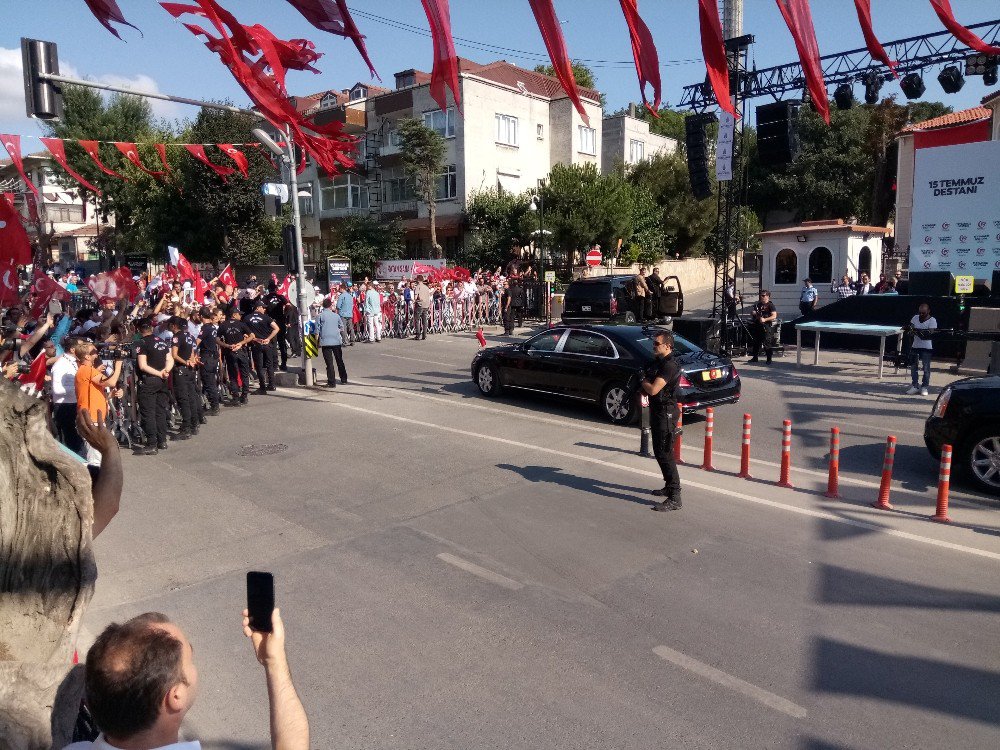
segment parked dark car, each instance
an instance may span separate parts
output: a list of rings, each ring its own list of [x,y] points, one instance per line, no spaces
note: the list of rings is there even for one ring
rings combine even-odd
[[[1000,375],[967,378],[953,382],[942,390],[925,424],[924,439],[929,451],[936,459],[940,459],[942,445],[948,444],[953,447],[952,467],[955,472],[984,492],[1000,496]]]
[[[555,326],[523,342],[481,350],[472,361],[471,372],[473,380],[485,396],[497,396],[505,389],[517,389],[598,404],[607,418],[618,424],[630,423],[637,413],[636,389],[639,375],[654,360],[651,336],[655,331],[644,327],[619,325]],[[703,350],[682,337],[675,336],[674,355],[680,363],[683,373],[677,399],[688,410],[699,410],[706,407],[738,402],[741,391],[740,378],[732,362]]]
[[[565,296],[561,322],[568,324],[615,322],[633,325],[637,323],[632,301],[627,290],[634,275],[609,275],[575,280],[568,286]],[[659,299],[658,309],[654,311],[654,317],[664,320],[683,314],[683,293],[678,276],[669,276],[664,279],[663,292]]]

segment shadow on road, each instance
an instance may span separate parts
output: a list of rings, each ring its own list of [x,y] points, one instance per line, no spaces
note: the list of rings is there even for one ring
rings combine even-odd
[[[560,468],[548,466],[516,466],[508,464],[497,464],[498,468],[520,474],[526,481],[548,483],[613,499],[621,500],[652,507],[657,502],[638,496],[648,494],[648,489],[617,484],[566,473]]]
[[[885,607],[913,607],[927,609],[1000,613],[1000,597],[923,585],[831,565],[822,565],[818,586],[819,601],[828,604],[841,605]]]

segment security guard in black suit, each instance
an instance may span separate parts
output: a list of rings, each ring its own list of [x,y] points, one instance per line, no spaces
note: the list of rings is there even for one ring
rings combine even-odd
[[[200,399],[196,383],[196,369],[198,365],[195,341],[188,331],[187,321],[183,318],[176,316],[169,319],[167,326],[173,335],[171,354],[175,364],[172,373],[175,400],[182,419],[181,430],[172,438],[176,440],[185,440],[198,433],[201,418]]]
[[[253,312],[244,318],[243,322],[254,334],[255,340],[250,343],[250,351],[257,376],[259,388],[258,393],[264,395],[269,391],[275,390],[274,382],[275,356],[273,340],[279,333],[279,326],[271,317],[266,314],[266,304],[263,299],[258,299],[255,303]]]
[[[674,340],[673,334],[668,331],[658,331],[653,337],[655,362],[640,385],[644,392],[650,396],[650,413],[653,450],[664,480],[664,488],[652,490],[651,494],[662,497],[663,501],[653,506],[653,510],[662,512],[681,509],[681,485],[673,450],[678,413],[676,394],[681,375],[681,368],[672,356]]]
[[[280,355],[280,369],[283,371],[287,370],[288,351],[287,332],[287,309],[290,305],[289,299],[277,293],[277,286],[272,279],[267,285],[267,292],[262,298],[265,304],[265,313],[278,324],[279,330],[276,341]]]
[[[239,406],[247,403],[249,391],[250,365],[247,346],[254,338],[254,334],[242,321],[239,306],[231,305],[226,321],[218,326],[218,344],[222,348],[233,393],[233,399],[228,405]]]
[[[171,355],[170,346],[167,342],[153,335],[153,325],[151,320],[143,319],[137,326],[142,339],[136,344],[138,379],[138,406],[147,444],[135,448],[136,455],[155,455],[159,450],[167,448],[167,411],[169,407],[169,397],[167,380],[174,363]]]
[[[218,325],[223,319],[221,311],[203,307],[201,313],[203,323],[198,341],[198,347],[202,385],[210,407],[207,415],[218,415],[220,406],[219,379],[220,351],[218,343]]]

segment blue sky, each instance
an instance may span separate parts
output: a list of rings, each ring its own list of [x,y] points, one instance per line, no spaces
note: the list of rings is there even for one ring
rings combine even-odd
[[[38,125],[24,117],[19,45],[21,35],[57,42],[64,73],[122,83],[193,98],[245,100],[226,69],[202,44],[152,0],[118,0],[126,17],[142,30],[143,36],[123,26],[121,43],[96,22],[83,0],[0,0],[7,7],[0,35],[0,132],[38,134]],[[640,99],[626,27],[617,0],[555,0],[572,57],[589,61],[612,110]],[[482,62],[503,59],[528,68],[545,61],[544,47],[526,0],[451,0],[453,34],[476,44],[457,41],[457,54]],[[263,23],[279,36],[311,38],[325,56],[317,63],[323,74],[291,73],[288,81],[290,92],[302,95],[371,79],[351,43],[313,28],[284,0],[221,0],[244,23]],[[355,15],[383,81],[392,87],[394,72],[412,67],[431,70],[431,43],[428,36],[398,28],[399,23],[426,29],[427,25],[419,0],[352,1],[351,8],[391,19],[390,24]],[[639,7],[656,40],[661,63],[665,100],[677,102],[683,86],[704,79],[697,19],[697,0],[641,0]],[[773,0],[745,0],[744,31],[757,35],[752,56],[759,68],[794,61],[796,51]],[[874,27],[883,41],[942,30],[928,0],[873,0]],[[864,46],[852,0],[813,0],[812,5],[821,53],[828,54]],[[987,92],[979,78],[970,79],[959,95],[943,95],[932,71],[927,78],[927,100],[942,100],[958,109],[975,105]],[[969,25],[1000,16],[998,0],[951,0],[958,19]],[[192,116],[193,109],[181,105],[157,104],[156,113],[171,118]],[[508,51],[482,49],[482,45],[501,47]],[[887,85],[883,93],[899,91],[894,85]],[[28,141],[26,151],[39,145]]]

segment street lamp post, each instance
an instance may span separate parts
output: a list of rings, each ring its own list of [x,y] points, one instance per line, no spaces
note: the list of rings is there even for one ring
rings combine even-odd
[[[544,205],[543,200],[540,194],[536,194],[531,197],[530,210],[537,212],[539,222],[537,238],[535,245],[538,250],[541,261],[542,278],[545,290],[545,310],[547,322],[551,322],[551,290],[550,283],[545,279],[546,265],[546,256],[545,251],[541,246],[545,234],[543,225],[544,217]]]

